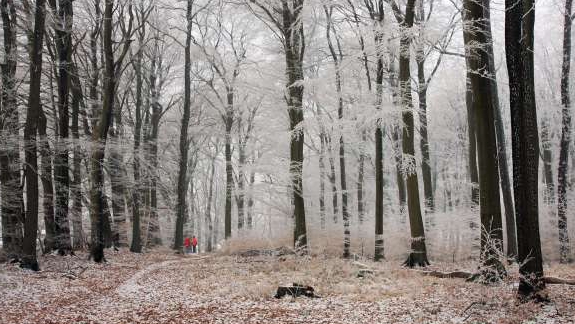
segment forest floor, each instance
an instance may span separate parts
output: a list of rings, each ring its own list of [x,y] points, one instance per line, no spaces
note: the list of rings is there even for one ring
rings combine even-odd
[[[106,264],[95,264],[88,261],[85,254],[70,257],[44,256],[40,258],[42,272],[32,272],[7,264],[0,265],[0,324],[34,323],[52,324],[71,323],[239,323],[325,323],[329,324],[352,323],[575,323],[575,286],[552,285],[546,290],[551,300],[549,304],[518,303],[516,297],[516,269],[512,269],[509,280],[497,286],[485,286],[460,279],[440,279],[422,275],[412,270],[401,268],[397,262],[363,263],[378,271],[363,278],[357,277],[360,264],[335,258],[251,257],[208,255],[178,256],[166,250],[135,255],[126,251],[108,252]],[[294,282],[312,286],[321,298],[311,299],[306,297],[275,299],[273,296],[278,285],[290,285]],[[575,278],[575,265],[565,266],[554,266],[545,270],[550,275],[566,278]],[[434,264],[433,270],[455,270],[454,264]]]

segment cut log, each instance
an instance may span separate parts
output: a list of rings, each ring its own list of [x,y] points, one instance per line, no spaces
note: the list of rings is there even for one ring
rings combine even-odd
[[[422,274],[422,275],[435,277],[440,278],[457,278],[468,279],[473,276],[473,274],[468,272],[463,271],[443,272],[433,270],[431,271],[422,271],[414,270],[416,271]]]

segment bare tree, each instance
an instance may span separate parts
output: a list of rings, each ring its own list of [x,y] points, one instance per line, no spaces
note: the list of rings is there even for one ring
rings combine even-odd
[[[381,119],[377,119],[375,134],[375,177],[376,190],[375,211],[375,247],[374,260],[377,261],[384,259],[383,217],[383,192],[384,188],[383,165],[383,136],[384,132]],[[385,16],[383,0],[375,1],[365,1],[371,20],[374,25],[376,53],[376,58],[377,62],[376,66],[376,101],[375,99],[376,109],[381,110],[383,92],[384,74],[384,65],[382,48],[383,42],[383,24]],[[371,80],[369,72],[368,60],[362,40],[361,44],[363,53],[364,65],[368,79],[369,88],[371,89]],[[354,15],[357,20],[357,15],[354,8]]]
[[[138,50],[133,56],[132,64],[135,74],[136,91],[135,96],[135,104],[134,139],[133,148],[134,156],[133,165],[134,187],[132,191],[132,241],[130,247],[130,252],[140,253],[142,248],[141,235],[141,210],[140,208],[141,200],[144,189],[141,184],[141,163],[140,159],[141,153],[141,149],[143,118],[144,74],[144,69],[143,62],[146,38],[146,20],[151,11],[151,7],[145,8],[143,2],[136,8],[136,18],[142,27],[138,29],[137,33],[138,39]]]
[[[335,37],[338,49],[337,53],[331,37],[332,31],[335,35],[335,29],[332,24],[332,20],[333,6],[328,6],[324,4],[324,10],[327,22],[326,31],[326,36],[330,53],[333,61],[335,73],[335,83],[337,95],[338,109],[338,118],[341,122],[344,117],[343,105],[344,107],[342,88],[341,63],[343,56],[340,43],[336,33]],[[342,206],[344,232],[344,247],[343,258],[350,258],[350,218],[348,210],[348,202],[346,178],[345,159],[345,141],[341,130],[340,128],[339,140],[340,178]]]
[[[19,118],[17,100],[17,82],[16,78],[17,64],[16,8],[12,0],[2,0],[0,6],[3,27],[5,62],[0,66],[2,79],[1,92],[0,119],[0,170],[2,229],[2,246],[10,258],[17,258],[21,252],[23,236],[22,227],[24,220],[24,210],[23,191],[21,186],[20,171],[21,166],[20,151]]]
[[[495,62],[493,47],[493,41],[491,27],[491,22],[489,4],[486,4],[485,15],[486,22],[485,33],[487,42],[486,49],[489,56],[488,72],[491,77],[490,79],[491,83],[495,122],[495,128],[497,143],[497,151],[499,174],[499,180],[503,204],[505,208],[506,229],[507,239],[507,254],[510,259],[517,257],[517,248],[516,225],[513,200],[507,157],[507,149],[501,108],[499,100]]]
[[[91,188],[90,192],[91,204],[92,237],[91,250],[91,257],[98,263],[105,261],[104,254],[105,239],[104,235],[105,227],[105,208],[104,179],[103,166],[105,154],[105,147],[110,125],[112,120],[116,89],[116,85],[122,69],[122,65],[130,46],[130,40],[133,30],[133,22],[134,18],[131,3],[127,5],[128,17],[128,24],[125,30],[123,43],[119,57],[115,60],[114,53],[114,48],[112,38],[113,26],[114,0],[105,0],[105,6],[103,18],[103,42],[104,58],[103,93],[102,108],[99,120],[92,134],[93,147],[90,160],[91,168]]]
[[[207,227],[208,231],[205,240],[207,241],[206,246],[206,251],[210,253],[213,249],[213,242],[214,230],[212,214],[212,208],[214,192],[215,169],[216,165],[216,159],[219,153],[219,144],[217,141],[214,145],[215,150],[214,154],[211,159],[211,163],[210,170],[208,195],[206,203],[205,220]]]
[[[411,252],[405,263],[408,267],[419,266],[425,266],[429,264],[426,247],[424,230],[419,195],[419,188],[415,163],[414,137],[415,135],[412,97],[411,92],[410,53],[411,39],[407,30],[413,26],[415,11],[415,0],[408,0],[404,13],[400,13],[399,9],[394,9],[394,14],[400,26],[400,43],[399,74],[399,91],[401,103],[403,110],[402,115],[403,125],[402,148],[404,159],[402,167],[407,171],[406,178],[407,200],[412,241],[411,244]],[[396,8],[396,4],[391,7]],[[410,162],[406,166],[405,162]]]
[[[512,130],[513,179],[514,187],[515,210],[517,223],[518,257],[520,264],[520,282],[518,292],[520,296],[528,297],[536,296],[537,292],[544,288],[541,245],[539,230],[538,195],[539,144],[534,83],[534,35],[535,3],[531,0],[520,1],[505,0],[505,36],[506,58],[509,80],[510,105]]]
[[[45,29],[45,0],[37,0],[34,18],[34,29],[31,40],[30,53],[30,85],[26,123],[24,132],[25,150],[25,159],[26,165],[24,174],[26,179],[26,215],[24,223],[24,232],[23,255],[21,267],[35,270],[39,270],[37,259],[36,245],[38,229],[38,197],[37,152],[37,136],[38,126],[41,110],[40,91],[42,71],[42,52]]]
[[[149,247],[154,247],[162,244],[160,229],[158,210],[158,191],[162,188],[159,188],[159,151],[158,142],[162,118],[178,101],[171,98],[168,103],[164,105],[161,100],[162,94],[168,87],[173,62],[169,58],[167,53],[170,47],[161,33],[156,29],[151,40],[152,46],[149,54],[150,64],[148,83],[150,101],[149,108],[151,111],[150,118],[150,127],[146,136],[148,139],[147,158],[149,161],[150,185],[148,189],[149,193],[150,207],[147,230],[147,236],[146,245]]]
[[[238,119],[237,90],[237,83],[241,68],[246,58],[246,32],[242,30],[237,30],[233,21],[231,27],[227,28],[222,20],[224,7],[223,3],[219,3],[214,15],[215,21],[206,20],[201,22],[201,27],[199,31],[201,35],[201,43],[193,38],[194,44],[202,51],[203,57],[208,63],[210,67],[210,76],[204,77],[200,72],[196,76],[206,84],[216,99],[212,100],[206,97],[206,101],[217,111],[224,125],[225,133],[226,188],[226,196],[224,222],[224,231],[226,239],[231,237],[232,231],[232,192],[234,188],[234,173],[232,159],[233,152],[232,131],[235,123]],[[238,190],[236,202],[238,209],[238,230],[242,230],[245,221],[244,210],[243,188],[244,184],[243,174],[239,174],[238,179]],[[245,144],[243,149],[239,143],[239,170],[245,163]],[[221,53],[228,50],[232,53],[232,62],[226,62],[225,56]],[[211,24],[216,26],[208,28]],[[230,48],[222,48],[225,46]]]
[[[85,106],[84,101],[84,96],[77,66],[72,61],[71,70],[72,112],[72,118],[71,131],[74,141],[74,146],[73,151],[74,153],[72,165],[73,165],[72,178],[70,189],[71,191],[72,207],[70,211],[70,218],[72,225],[72,248],[75,250],[83,249],[84,245],[84,237],[82,215],[82,169],[81,165],[83,156],[82,148],[80,144],[80,137],[79,122],[81,105]]]
[[[247,111],[247,117],[244,119],[244,111],[240,110],[238,114],[237,122],[238,136],[238,171],[237,180],[238,188],[236,198],[236,202],[238,209],[238,229],[241,230],[244,226],[251,230],[253,223],[253,219],[250,211],[250,199],[248,199],[248,208],[246,212],[246,181],[248,181],[245,168],[248,162],[248,146],[251,142],[254,130],[256,116],[261,103],[252,104],[248,104]],[[252,171],[251,178],[255,176]],[[247,216],[244,223],[244,215]],[[251,203],[253,207],[253,200],[251,200]],[[251,184],[254,181],[249,180]]]
[[[186,216],[187,175],[189,146],[188,131],[191,113],[191,53],[193,18],[192,9],[194,5],[194,0],[188,0],[186,12],[186,39],[184,51],[185,62],[184,69],[184,93],[183,112],[179,143],[179,165],[177,191],[177,214],[174,240],[173,249],[181,252],[184,238],[183,235],[183,229]]]
[[[473,108],[475,123],[478,161],[480,201],[481,229],[481,259],[483,265],[481,275],[483,280],[490,282],[500,280],[505,274],[505,270],[498,257],[503,248],[502,244],[503,238],[500,199],[497,151],[497,143],[495,127],[494,89],[491,83],[491,75],[480,71],[489,70],[490,61],[489,53],[486,49],[489,41],[487,29],[489,23],[488,14],[490,1],[486,0],[481,2],[470,0],[463,3],[463,13],[464,29],[466,29],[467,63],[468,68],[471,72],[470,77],[473,100]]]
[[[360,29],[360,18],[356,9],[352,1],[351,0],[347,0],[347,3],[351,11],[352,19],[357,30],[359,46],[360,44],[362,66],[365,70],[367,87],[370,94],[372,93],[372,82],[368,56],[366,50],[364,37]],[[358,162],[357,195],[357,203],[358,219],[360,223],[363,223],[365,216],[364,185],[365,168],[366,154],[363,148],[360,148]],[[367,136],[366,131],[362,128],[361,135],[361,143],[363,144],[367,142]],[[381,175],[380,184],[376,186],[376,191],[382,189],[383,189],[383,177]],[[370,16],[373,16],[372,20],[375,18],[374,13],[370,11]],[[365,2],[368,3],[372,3],[367,7],[374,8],[372,2]],[[381,233],[382,235],[383,228],[383,224],[381,221]],[[378,55],[378,63],[380,59],[380,55]],[[380,53],[380,48],[378,48],[378,53]],[[377,164],[381,163],[378,159]],[[380,172],[383,171],[381,167]],[[378,194],[377,197],[381,197]]]
[[[69,129],[70,70],[72,55],[73,0],[60,0],[57,4],[55,0],[49,0],[49,4],[55,17],[55,23],[54,27],[56,48],[58,59],[58,107],[59,123],[58,132],[59,136],[58,141],[55,147],[56,151],[54,163],[55,197],[55,216],[54,216],[55,247],[60,255],[69,254],[72,250],[68,217],[68,207],[70,182],[69,171],[68,151]]]
[[[271,3],[267,1],[249,0],[249,2],[255,5],[271,23],[273,27],[280,35],[285,54],[287,82],[286,87],[286,97],[290,122],[291,139],[290,144],[290,161],[291,189],[293,197],[294,213],[294,245],[303,253],[307,253],[307,235],[302,177],[303,171],[303,162],[304,134],[301,129],[304,118],[302,106],[304,87],[302,83],[304,77],[303,72],[303,61],[305,50],[305,39],[302,18],[302,13],[304,5],[304,0],[281,0],[280,4]]]

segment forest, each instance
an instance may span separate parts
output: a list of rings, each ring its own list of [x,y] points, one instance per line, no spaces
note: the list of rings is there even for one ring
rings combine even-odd
[[[0,0],[0,238],[0,323],[572,323],[575,316],[575,143],[572,139],[572,48],[573,0]]]

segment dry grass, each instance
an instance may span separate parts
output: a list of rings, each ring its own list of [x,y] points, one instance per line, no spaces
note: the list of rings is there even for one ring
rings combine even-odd
[[[444,262],[468,261],[478,254],[478,230],[471,230],[468,225],[475,214],[467,209],[463,209],[445,213],[438,212],[433,215],[432,225],[426,226],[426,234],[429,257],[433,260]],[[275,231],[267,235],[256,229],[239,234],[235,233],[234,237],[223,243],[219,252],[228,255],[243,251],[254,249],[268,250],[284,246],[288,247],[293,246],[293,228],[287,222],[277,222]],[[308,235],[308,242],[312,255],[326,257],[340,257],[343,253],[343,235],[344,231],[342,222],[335,223],[330,219],[323,230],[315,218],[311,218],[307,225]],[[393,217],[385,217],[384,222],[384,242],[385,256],[387,260],[401,262],[408,256],[410,243],[409,226],[406,214]],[[351,236],[351,253],[355,258],[368,259],[373,257],[375,236],[373,221],[367,218],[361,226],[355,223],[350,226]]]
[[[233,237],[225,242],[217,252],[223,255],[230,255],[239,252],[253,249],[258,250],[270,250],[285,246],[293,246],[293,241],[292,236],[285,235],[281,236],[276,236],[272,238],[268,238],[259,236],[254,232],[247,232],[242,235]]]

